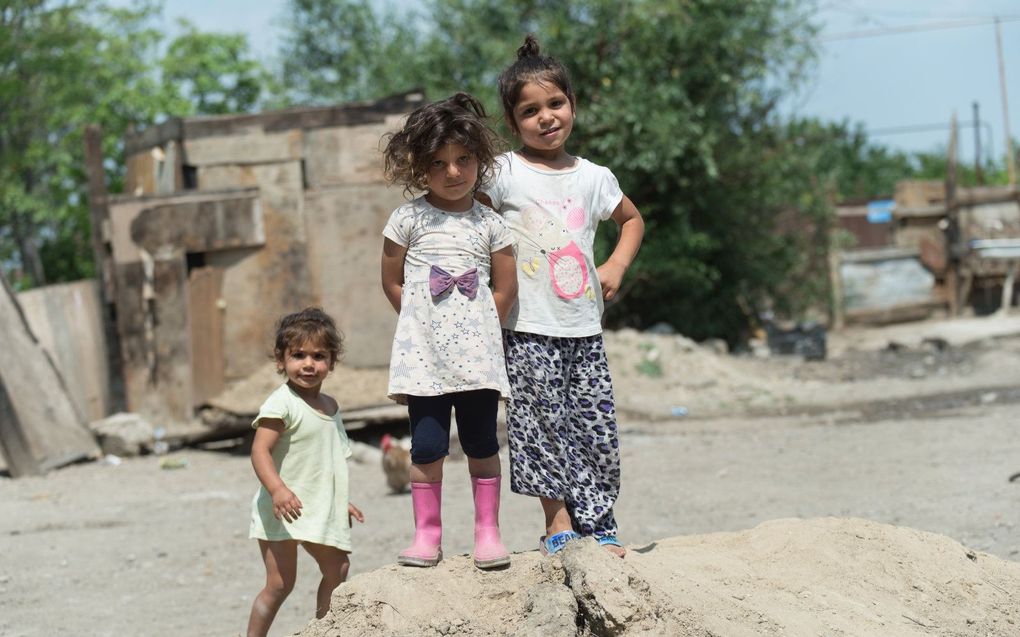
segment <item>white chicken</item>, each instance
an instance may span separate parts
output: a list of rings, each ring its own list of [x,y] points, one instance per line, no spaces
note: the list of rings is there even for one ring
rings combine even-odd
[[[412,463],[410,453],[403,445],[401,440],[395,439],[388,434],[384,434],[381,440],[382,454],[382,465],[388,485],[394,493],[404,493],[410,485],[410,468]]]

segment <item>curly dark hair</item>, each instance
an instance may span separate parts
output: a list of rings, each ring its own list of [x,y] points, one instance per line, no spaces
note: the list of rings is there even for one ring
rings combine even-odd
[[[541,55],[538,40],[531,34],[527,34],[523,45],[517,49],[517,60],[504,70],[499,77],[498,86],[502,106],[507,120],[514,132],[518,133],[514,114],[514,110],[523,88],[528,82],[551,83],[562,91],[569,101],[572,108],[576,107],[576,99],[566,67],[554,57]]]
[[[485,185],[493,174],[496,156],[503,150],[500,139],[487,124],[484,108],[477,99],[466,93],[459,92],[446,99],[419,107],[408,116],[401,130],[383,137],[387,141],[384,151],[384,174],[389,182],[404,184],[406,193],[427,190],[428,167],[434,156],[444,145],[453,143],[462,145],[472,153],[478,162],[478,175],[476,189]]]
[[[329,351],[331,356],[330,365],[331,371],[343,352],[343,337],[332,318],[318,307],[310,307],[298,312],[286,315],[277,323],[274,350],[274,358],[279,364],[284,361],[288,347],[299,346],[307,342],[313,342]],[[283,370],[278,371],[283,374]]]

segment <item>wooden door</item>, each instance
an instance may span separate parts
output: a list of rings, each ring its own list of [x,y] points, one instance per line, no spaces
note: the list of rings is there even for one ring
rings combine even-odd
[[[189,314],[192,378],[192,404],[197,407],[204,404],[223,390],[225,385],[224,374],[225,369],[223,317],[221,306],[221,292],[223,280],[223,271],[215,267],[203,266],[194,268],[189,272]]]

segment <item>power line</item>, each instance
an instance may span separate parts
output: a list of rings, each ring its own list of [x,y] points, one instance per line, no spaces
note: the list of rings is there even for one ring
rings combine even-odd
[[[867,134],[876,135],[895,134],[904,133],[921,132],[939,130],[943,130],[951,128],[951,124],[945,123],[934,123],[930,124],[922,124],[877,128],[866,128]],[[987,122],[983,121],[976,123],[972,121],[960,121],[957,126],[964,127],[973,127],[977,125],[984,127],[990,126]]]
[[[903,125],[899,126],[864,129],[868,136],[877,136],[907,134],[948,130],[953,125],[946,123],[933,123],[927,124]],[[985,158],[991,159],[995,157],[994,144],[994,137],[992,127],[989,122],[982,120],[978,122],[972,121],[958,121],[958,126],[962,128],[978,128],[986,133],[988,146],[984,154]]]
[[[1020,15],[1014,15],[997,18],[986,18],[951,21],[895,27],[890,27],[838,33],[820,36],[820,40],[825,41],[844,40],[874,37],[906,33],[963,28],[994,24],[998,19],[998,22],[1015,22],[1020,21]]]

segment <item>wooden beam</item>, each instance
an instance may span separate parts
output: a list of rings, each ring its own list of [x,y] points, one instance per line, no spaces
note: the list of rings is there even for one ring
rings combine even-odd
[[[131,223],[131,237],[136,245],[154,254],[164,247],[169,246],[187,252],[202,252],[263,246],[266,241],[261,204],[257,195],[237,198],[210,197],[203,200],[182,201],[158,205],[143,209]]]
[[[91,230],[91,241],[97,279],[99,283],[102,327],[107,347],[107,365],[109,382],[110,414],[124,410],[126,404],[119,336],[115,320],[117,291],[111,241],[109,234],[109,203],[103,159],[101,129],[92,123],[85,128],[85,160],[88,183]]]

